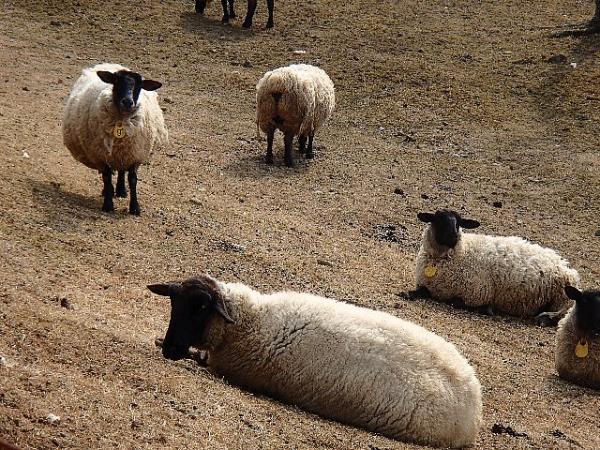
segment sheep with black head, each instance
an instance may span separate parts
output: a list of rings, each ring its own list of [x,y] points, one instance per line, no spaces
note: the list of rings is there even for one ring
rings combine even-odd
[[[412,292],[414,296],[428,296],[444,302],[456,302],[468,307],[504,313],[517,316],[537,316],[538,323],[545,325],[555,324],[565,314],[570,303],[564,292],[565,285],[578,285],[579,275],[556,251],[538,245],[516,236],[495,236],[462,232],[461,228],[472,229],[480,227],[479,221],[464,218],[453,210],[438,210],[434,214],[423,212],[417,215],[419,220],[428,224],[423,233],[421,245],[417,258],[415,272],[417,290]]]
[[[168,143],[168,134],[155,91],[162,86],[160,82],[143,78],[139,73],[132,71],[121,65],[104,63],[84,70],[74,86],[66,103],[63,121],[63,138],[65,145],[76,160],[101,173],[104,187],[102,192],[104,199],[102,210],[108,212],[114,211],[113,197],[126,197],[125,176],[126,171],[130,190],[130,199],[129,212],[135,215],[140,215],[140,208],[137,196],[137,173],[140,165],[148,162],[153,151]],[[114,170],[118,171],[116,193],[111,180]]]
[[[221,0],[223,12],[222,23],[228,23],[230,19],[237,18],[234,9],[234,0]],[[253,18],[257,5],[257,0],[248,0],[247,7],[247,13],[244,21],[242,25],[245,28],[250,28],[252,25]],[[265,28],[272,28],[274,25],[273,13],[274,9],[274,0],[266,0],[268,12],[268,20]],[[211,0],[195,0],[195,11],[199,14],[203,14],[206,7]]]

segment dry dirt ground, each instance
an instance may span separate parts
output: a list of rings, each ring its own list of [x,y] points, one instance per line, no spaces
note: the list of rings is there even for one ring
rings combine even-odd
[[[427,327],[455,343],[476,368],[484,390],[484,419],[476,449],[599,449],[600,394],[559,380],[553,368],[554,331],[522,320],[481,316],[425,301],[408,302],[397,295],[413,286],[412,268],[422,229],[415,216],[420,211],[452,206],[483,223],[482,232],[521,235],[560,251],[581,273],[584,286],[600,286],[600,196],[599,115],[600,36],[552,38],[552,32],[591,18],[594,4],[583,0],[484,0],[276,1],[275,29],[265,31],[266,7],[260,0],[253,30],[243,30],[238,19],[228,26],[220,24],[220,3],[211,4],[204,17],[194,15],[192,0],[3,0],[0,6],[0,351],[0,435],[24,448],[221,449],[400,449],[419,448],[325,420],[231,386],[189,361],[173,362],[163,359],[152,341],[166,330],[170,305],[145,289],[146,284],[207,272],[226,281],[239,280],[266,291],[288,288],[332,296],[391,313]],[[61,117],[64,100],[81,69],[101,61],[120,62],[164,83],[160,92],[172,143],[140,171],[141,218],[128,216],[123,199],[114,214],[101,213],[100,176],[74,161],[61,142]],[[254,94],[256,80],[268,69],[300,60],[324,67],[336,84],[339,105],[331,123],[317,134],[317,159],[290,169],[284,166],[279,137],[274,168],[263,164],[265,142],[255,139]],[[490,430],[498,422],[526,435],[495,434]],[[60,423],[50,424],[47,414],[60,416]],[[65,297],[72,309],[60,306]]]

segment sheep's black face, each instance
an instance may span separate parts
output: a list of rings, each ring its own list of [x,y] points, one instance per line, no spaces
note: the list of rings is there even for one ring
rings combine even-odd
[[[150,91],[160,88],[162,84],[156,81],[150,80],[144,80],[140,74],[130,71],[123,70],[114,73],[103,71],[98,71],[97,73],[100,79],[105,82],[113,85],[113,103],[124,117],[130,115],[136,111],[141,90],[144,89]]]
[[[460,237],[460,227],[471,229],[479,227],[480,223],[474,220],[462,219],[460,215],[454,211],[448,210],[438,210],[435,214],[427,213],[420,213],[416,216],[423,222],[430,223],[435,241],[441,246],[450,248],[454,248],[458,242]]]
[[[181,283],[174,282],[163,284],[149,285],[148,288],[153,292],[160,295],[171,297],[171,314],[168,329],[163,342],[162,349],[164,357],[173,360],[178,360],[189,356],[189,347],[199,344],[207,324],[214,314],[218,312],[227,322],[233,322],[227,311],[218,286],[212,278],[206,277],[199,277],[189,279]]]
[[[206,0],[196,0],[195,5],[195,12],[199,14],[203,14],[206,6],[207,2]]]
[[[566,286],[565,291],[568,297],[576,301],[575,312],[575,325],[578,331],[584,335],[591,338],[600,336],[600,291],[595,291],[589,290],[582,292],[575,288],[570,286]]]

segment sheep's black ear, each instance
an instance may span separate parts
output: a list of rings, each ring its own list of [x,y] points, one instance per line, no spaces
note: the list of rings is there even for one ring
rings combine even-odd
[[[475,220],[467,219],[462,219],[461,217],[459,225],[463,228],[468,229],[472,229],[477,228],[480,226],[480,222],[479,222]]]
[[[147,91],[153,91],[158,89],[163,85],[160,82],[152,80],[143,80],[142,83],[142,89],[146,90]]]
[[[223,301],[221,300],[215,304],[216,311],[227,321],[225,322],[234,323],[234,321],[229,314]]]
[[[168,284],[155,284],[147,285],[147,288],[152,292],[158,295],[165,296],[170,296],[171,288],[171,283],[166,283]]]
[[[435,214],[427,213],[418,213],[417,216],[419,220],[426,223],[430,223],[433,222],[435,216],[433,215]]]
[[[116,84],[117,80],[117,76],[113,73],[108,71],[100,71],[96,72],[99,78],[104,82],[110,84]]]
[[[574,287],[569,285],[566,285],[564,289],[567,296],[569,298],[575,301],[579,301],[582,300],[583,296],[581,291]]]

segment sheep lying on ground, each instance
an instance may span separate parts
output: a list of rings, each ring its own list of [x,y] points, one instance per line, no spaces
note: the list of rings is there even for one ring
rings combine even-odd
[[[230,18],[231,19],[236,17],[234,10],[234,0],[221,0],[223,11],[222,23],[228,23]],[[253,18],[257,5],[257,0],[248,0],[248,5],[247,14],[242,26],[249,29],[252,25]],[[274,0],[267,0],[268,18],[266,28],[272,28],[274,25],[273,15],[274,5]],[[199,14],[203,14],[206,6],[212,0],[195,0],[195,11]]]
[[[323,416],[379,433],[397,439],[444,447],[461,447],[473,444],[478,433],[482,408],[480,386],[473,369],[452,344],[419,326],[384,313],[304,293],[282,292],[264,295],[240,283],[220,283],[207,275],[180,282],[147,286],[151,291],[171,298],[171,318],[162,346],[163,356],[175,360],[190,356],[189,346],[208,351],[207,367],[214,373],[248,390],[265,394]]]
[[[113,197],[115,193],[112,183],[113,169],[118,171],[116,197],[126,197],[127,193],[125,186],[125,171],[127,171],[130,190],[130,202],[129,213],[140,215],[140,208],[137,198],[137,170],[140,164],[147,163],[153,150],[167,143],[168,134],[155,92],[151,92],[161,87],[161,83],[151,80],[144,80],[141,75],[117,64],[101,64],[85,70],[74,85],[65,107],[63,123],[63,137],[65,145],[76,159],[85,165],[102,173],[104,187],[103,191],[104,201],[102,209],[109,212],[114,210]]]
[[[416,275],[417,293],[443,301],[458,301],[469,307],[482,307],[517,316],[534,316],[544,312],[551,312],[550,317],[555,319],[569,302],[564,290],[565,285],[578,285],[579,274],[555,251],[529,242],[521,237],[504,237],[463,233],[460,228],[472,229],[480,226],[479,222],[461,218],[458,213],[448,210],[439,210],[435,214],[418,213],[419,220],[430,224],[424,231],[416,263]],[[547,313],[538,318],[543,322],[549,317]]]
[[[562,378],[583,386],[600,389],[600,291],[594,291],[590,290],[582,292],[572,286],[566,286],[565,290],[568,297],[575,301],[575,305],[560,322],[556,337],[556,344],[555,363],[556,369]]]
[[[266,72],[256,85],[257,115],[257,127],[267,135],[267,153],[266,160],[268,164],[273,164],[273,156],[272,149],[275,130],[279,129],[284,133],[285,153],[285,161],[287,166],[293,166],[292,144],[294,136],[298,135],[299,143],[299,151],[308,159],[314,158],[313,145],[313,139],[316,132],[329,118],[335,106],[335,95],[333,82],[323,70],[317,67],[305,64],[296,64]]]

